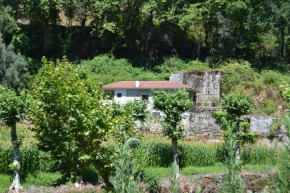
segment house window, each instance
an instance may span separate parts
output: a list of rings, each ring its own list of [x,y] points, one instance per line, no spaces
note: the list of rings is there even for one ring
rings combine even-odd
[[[148,100],[149,99],[149,95],[142,95],[142,100]]]
[[[154,118],[156,118],[160,117],[160,112],[154,112],[152,113]]]
[[[120,98],[122,97],[122,93],[117,93],[117,97]]]

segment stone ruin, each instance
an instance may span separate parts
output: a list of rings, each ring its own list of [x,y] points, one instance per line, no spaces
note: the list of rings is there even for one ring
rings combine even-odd
[[[199,107],[218,107],[220,102],[221,91],[220,87],[221,71],[203,71],[201,72],[176,72],[171,75],[169,80],[171,81],[175,81],[189,86],[199,91],[196,96],[196,108],[199,109]]]
[[[212,115],[215,110],[220,110],[221,90],[220,81],[222,77],[222,71],[210,71],[190,72],[186,72],[180,71],[173,73],[170,77],[169,81],[174,81],[190,86],[199,91],[196,96],[195,111],[186,113],[183,116],[183,123],[186,128],[186,134],[194,137],[195,138],[208,140],[209,139],[213,140],[217,139],[221,139],[221,128],[214,117]],[[265,137],[271,131],[271,127],[273,120],[277,120],[278,118],[274,116],[260,115],[249,115],[241,117],[241,120],[250,122],[250,132],[256,133],[260,135]],[[156,119],[155,119],[145,127],[152,131],[158,132],[162,131],[162,127]],[[277,134],[281,139],[281,136],[285,136],[285,129],[281,128],[279,133]]]

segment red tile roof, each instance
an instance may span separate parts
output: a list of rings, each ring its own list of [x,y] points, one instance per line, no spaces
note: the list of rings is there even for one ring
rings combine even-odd
[[[136,81],[119,81],[121,82],[111,83],[113,84],[104,85],[103,88],[105,90],[124,89],[166,89],[170,90],[179,89],[183,89],[190,90],[194,92],[198,92],[198,91],[187,85],[182,84],[174,81],[139,81],[140,85],[139,87],[136,87]]]

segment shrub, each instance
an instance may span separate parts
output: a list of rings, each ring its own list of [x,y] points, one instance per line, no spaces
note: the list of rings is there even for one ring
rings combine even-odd
[[[157,76],[153,73],[149,71],[146,71],[141,68],[137,68],[133,67],[129,61],[125,59],[116,59],[115,57],[108,55],[102,55],[96,57],[92,60],[83,61],[79,70],[83,77],[86,78],[93,83],[96,84],[96,83],[107,84],[119,81],[140,80],[157,80]]]
[[[281,83],[281,74],[277,72],[271,70],[267,70],[262,72],[263,82],[266,86],[271,87],[275,87],[280,85]]]

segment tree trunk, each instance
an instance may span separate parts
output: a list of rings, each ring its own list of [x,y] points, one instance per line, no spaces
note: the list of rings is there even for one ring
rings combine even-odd
[[[44,36],[44,43],[43,47],[44,45],[43,50],[46,55],[47,54],[49,53],[50,45],[50,36],[51,38],[50,29],[49,22],[46,18],[43,22],[43,28],[44,32],[43,30]]]
[[[75,182],[75,188],[77,188],[81,187],[83,183],[82,178],[82,176],[81,176],[77,177],[77,178]]]
[[[173,163],[177,164],[176,165],[176,178],[180,177],[179,176],[179,163],[178,152],[178,148],[177,139],[172,139],[172,143],[173,155]]]
[[[238,163],[240,160],[240,139],[239,139],[236,144],[235,149],[236,162]],[[238,131],[236,132],[240,133],[240,118],[239,118],[237,126],[238,128],[237,127]]]
[[[20,170],[17,168],[20,168],[15,166],[19,165],[18,166],[20,165],[20,155],[18,139],[16,131],[16,122],[14,122],[14,123],[10,125],[11,129],[11,140],[13,148],[14,161],[13,163],[15,167],[13,177],[13,181],[12,184],[9,189],[12,190],[14,189],[17,192],[22,189],[20,182]]]
[[[285,52],[286,48],[285,43],[285,31],[283,26],[281,29],[281,54],[282,58],[284,58],[286,53]]]
[[[104,168],[104,165],[101,163],[97,161],[95,161],[94,164],[97,169],[98,169],[99,173],[103,179],[104,182],[106,186],[107,191],[108,190],[112,190],[113,188],[113,186],[109,179],[110,174],[112,173],[108,172],[107,172],[101,169]]]

